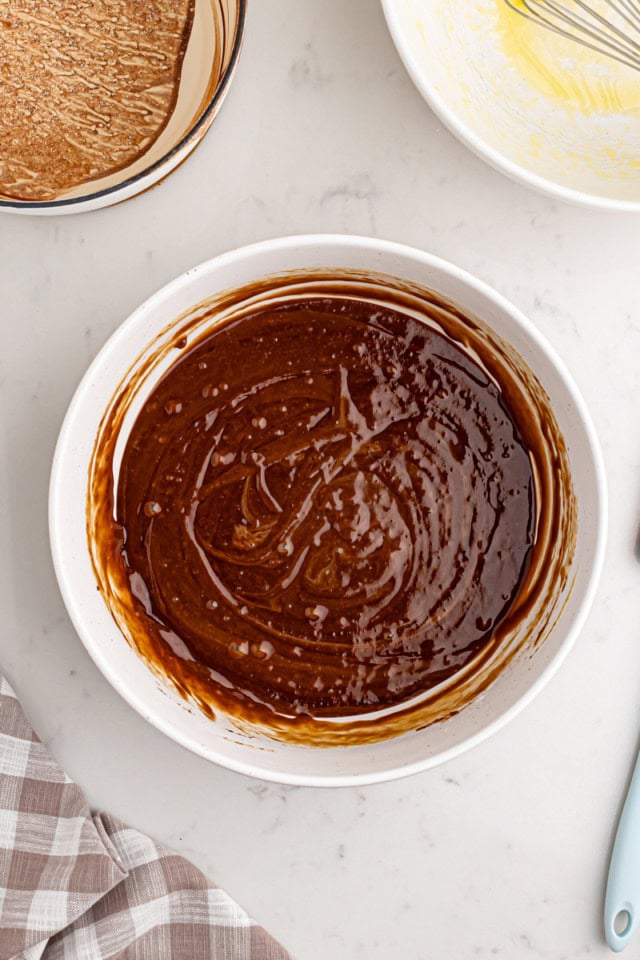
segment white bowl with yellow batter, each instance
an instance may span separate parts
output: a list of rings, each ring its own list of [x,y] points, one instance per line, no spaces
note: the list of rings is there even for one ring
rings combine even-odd
[[[608,209],[640,211],[640,72],[559,36],[521,16],[500,0],[381,0],[392,36],[411,78],[436,114],[471,149],[510,177],[563,199]],[[595,8],[602,0],[589,0]]]

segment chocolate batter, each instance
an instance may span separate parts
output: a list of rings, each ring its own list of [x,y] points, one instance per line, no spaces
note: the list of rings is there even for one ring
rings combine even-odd
[[[154,389],[132,427],[119,474],[115,511],[120,538],[117,545],[142,629],[152,636],[156,659],[170,676],[185,671],[211,694],[210,701],[294,717],[347,716],[398,705],[451,677],[488,645],[513,606],[528,568],[537,523],[532,460],[507,397],[481,360],[453,338],[399,311],[366,302],[328,296],[263,307],[221,325],[186,350]]]

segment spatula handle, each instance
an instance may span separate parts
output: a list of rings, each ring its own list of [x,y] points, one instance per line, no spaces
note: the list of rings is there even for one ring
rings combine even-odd
[[[640,754],[637,759],[618,826],[608,876],[604,915],[606,939],[610,948],[616,952],[622,951],[629,943],[640,919]]]

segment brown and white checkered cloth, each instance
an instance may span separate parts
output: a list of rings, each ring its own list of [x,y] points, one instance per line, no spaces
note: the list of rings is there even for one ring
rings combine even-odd
[[[0,960],[234,960],[291,960],[291,956],[245,913],[226,893],[211,884],[193,864],[105,813],[91,813],[81,791],[52,760],[30,726],[9,684],[0,676]]]

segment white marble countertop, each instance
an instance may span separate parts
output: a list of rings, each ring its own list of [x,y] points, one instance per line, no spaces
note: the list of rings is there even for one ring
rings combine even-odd
[[[0,217],[0,280],[3,338],[0,354],[0,662],[40,735],[94,805],[111,811],[190,857],[233,895],[301,960],[443,960],[607,957],[601,922],[604,883],[613,830],[640,733],[640,566],[633,554],[640,514],[640,431],[635,417],[640,387],[640,325],[639,216],[595,212],[553,202],[503,178],[468,152],[439,123],[414,89],[392,45],[377,0],[252,0],[242,60],[223,111],[197,152],[161,186],[117,208],[52,219]],[[526,312],[565,358],[585,396],[603,445],[610,486],[610,532],[604,576],[589,621],[566,664],[532,706],[490,741],[435,771],[384,786],[328,791],[266,785],[214,767],[170,742],[125,705],[97,671],[70,625],[55,582],[47,542],[47,489],[51,456],[67,403],[87,364],[117,325],[150,293],[191,265],[237,245],[281,234],[318,231],[365,233],[412,244],[454,261],[495,286]]]

